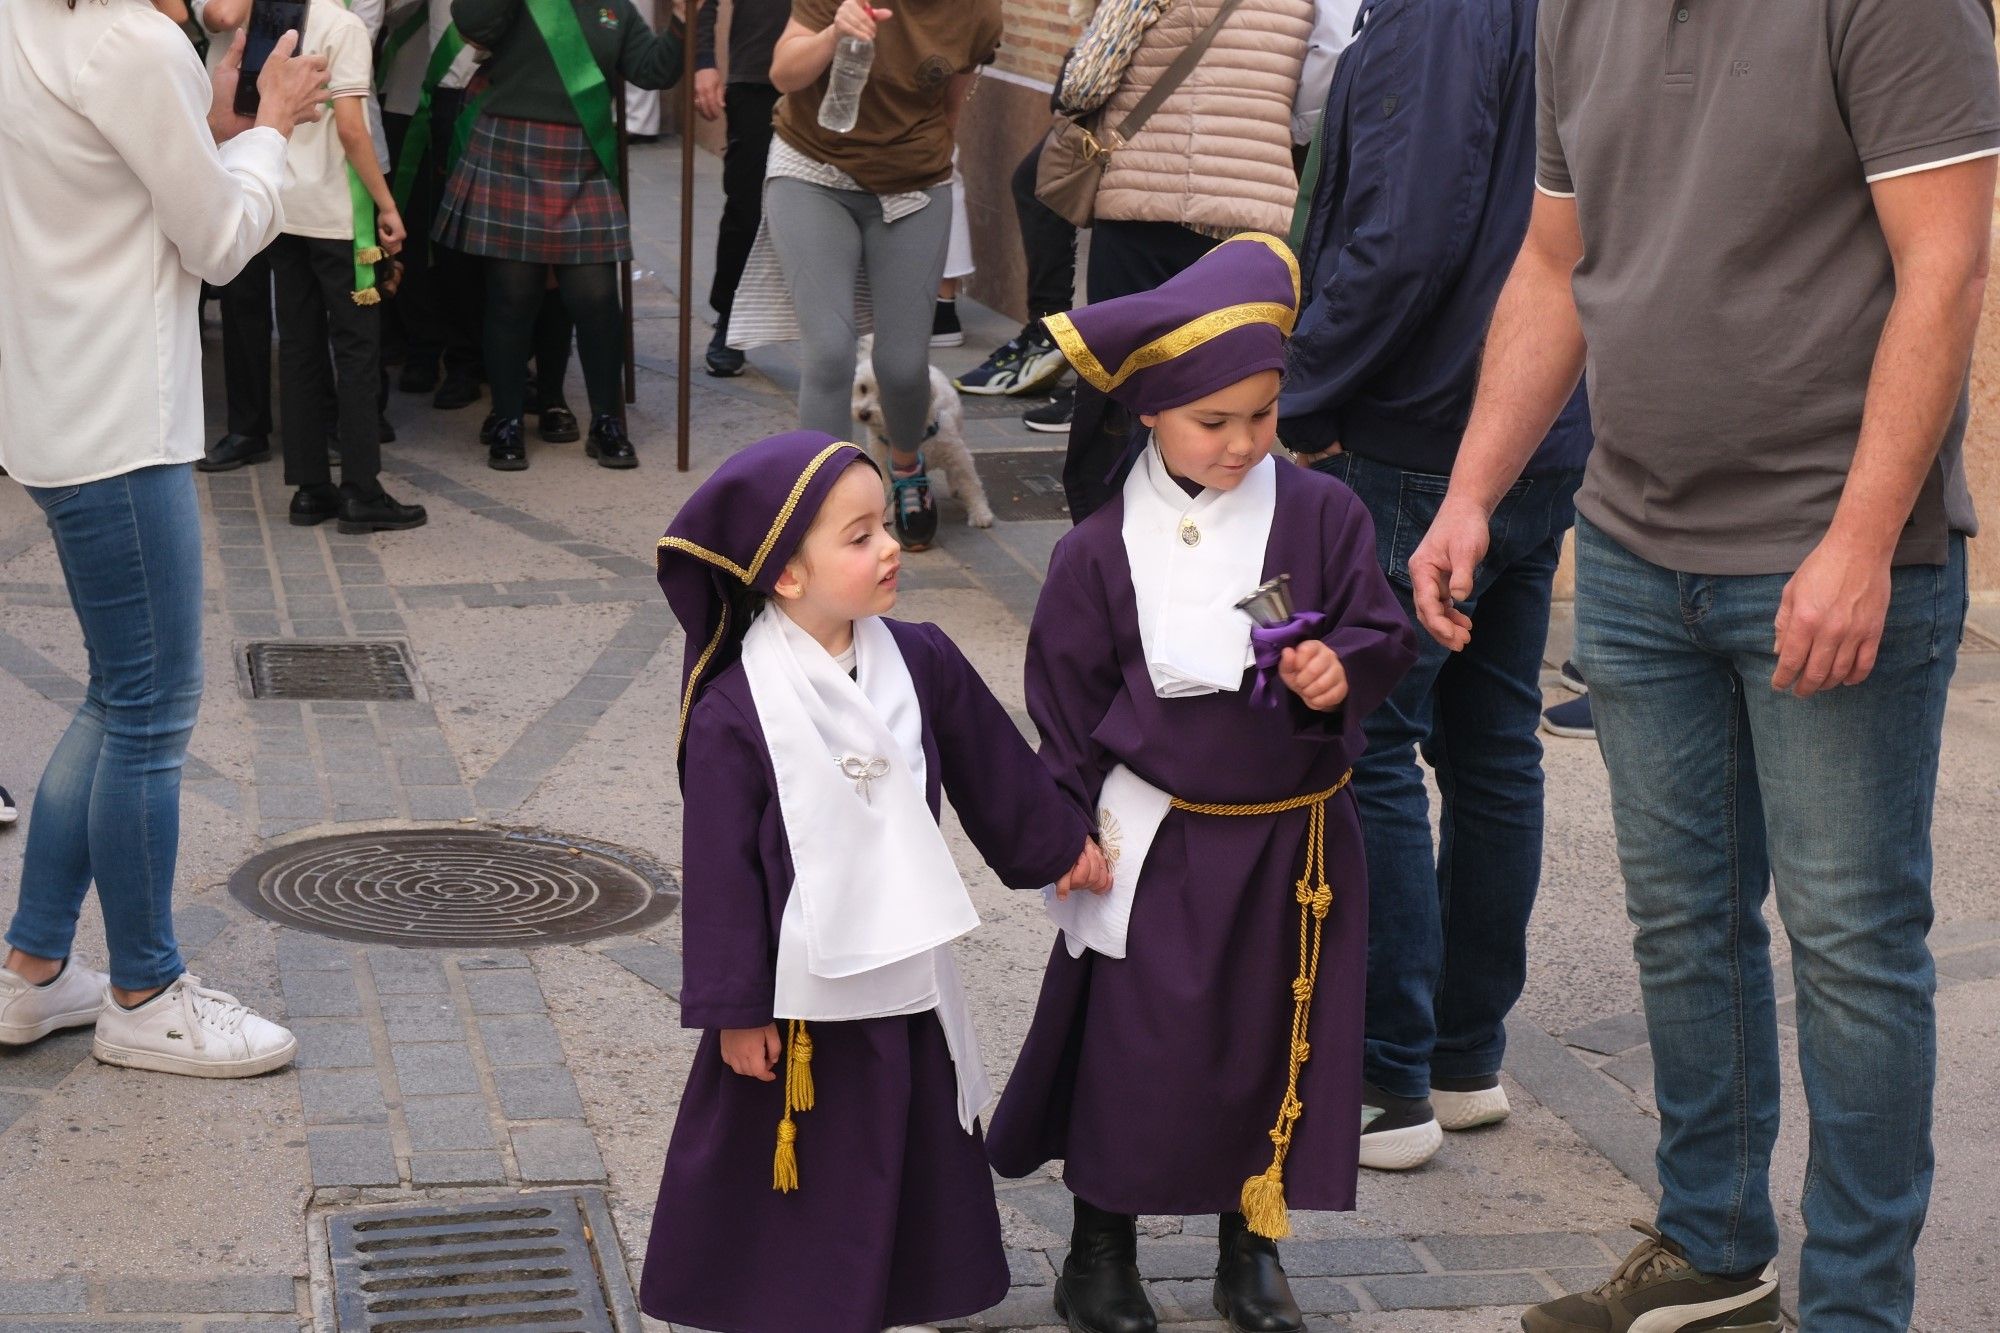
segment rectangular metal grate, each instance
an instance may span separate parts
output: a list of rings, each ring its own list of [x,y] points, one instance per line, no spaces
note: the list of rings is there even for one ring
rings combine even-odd
[[[271,641],[250,643],[245,650],[250,697],[257,699],[307,700],[386,701],[415,699],[416,693],[409,651],[401,641],[378,640],[337,642]]]
[[[1067,520],[1069,516],[1061,479],[1065,451],[1058,449],[995,450],[979,449],[974,456],[996,517],[1011,521]]]
[[[617,1333],[619,1326],[600,1274],[612,1269],[623,1283],[622,1263],[600,1266],[593,1249],[592,1216],[600,1229],[609,1225],[601,1209],[591,1209],[579,1193],[564,1191],[517,1195],[494,1201],[359,1211],[328,1217],[338,1333],[434,1333],[445,1330],[533,1329],[540,1333]]]

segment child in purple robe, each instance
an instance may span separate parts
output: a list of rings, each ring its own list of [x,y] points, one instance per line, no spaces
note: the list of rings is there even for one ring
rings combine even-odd
[[[1161,288],[1052,317],[1046,323],[1079,375],[1132,410],[1151,433],[1116,498],[1057,544],[1031,631],[1026,694],[1048,767],[1080,806],[1096,811],[1114,890],[1049,902],[1060,926],[1031,1031],[990,1128],[988,1153],[1001,1174],[1018,1178],[1058,1158],[1075,1201],[1074,1235],[1055,1292],[1056,1309],[1077,1332],[1150,1333],[1157,1323],[1136,1269],[1135,1214],[1220,1215],[1215,1308],[1238,1333],[1295,1333],[1304,1327],[1273,1243],[1288,1234],[1286,1208],[1351,1209],[1358,1143],[1367,894],[1362,842],[1348,770],[1365,745],[1360,724],[1414,660],[1413,635],[1377,563],[1372,522],[1359,500],[1335,479],[1272,458],[1280,373],[1299,298],[1297,262],[1281,241],[1252,233],[1227,241]],[[1297,613],[1276,592],[1238,608],[1282,575]]]
[[[1010,887],[1108,890],[1110,876],[1079,807],[1063,794],[963,655],[938,628],[883,619],[894,605],[901,551],[884,525],[882,477],[858,447],[808,431],[762,440],[724,463],[690,498],[659,545],[659,581],[688,636],[679,757],[684,798],[684,1025],[703,1030],[668,1151],[640,1290],[645,1312],[680,1327],[730,1333],[878,1333],[973,1314],[1002,1300],[1010,1283],[989,1172],[975,1119],[991,1095],[950,943],[979,922],[936,821],[940,792],[949,795],[971,840]]]

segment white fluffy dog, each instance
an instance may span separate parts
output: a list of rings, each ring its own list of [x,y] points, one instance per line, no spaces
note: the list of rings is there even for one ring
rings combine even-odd
[[[985,528],[993,525],[994,517],[963,432],[964,416],[961,398],[943,371],[933,365],[929,370],[931,396],[928,435],[921,448],[936,496],[956,496],[966,505],[970,526]],[[887,475],[889,471],[889,445],[872,358],[872,334],[860,339],[851,410],[857,423],[866,428],[870,451]]]

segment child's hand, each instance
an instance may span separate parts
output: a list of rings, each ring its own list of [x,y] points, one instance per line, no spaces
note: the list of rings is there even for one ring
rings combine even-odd
[[[1071,892],[1080,890],[1102,895],[1110,890],[1112,883],[1110,868],[1095,838],[1088,839],[1073,868],[1058,881],[1056,887],[1058,900],[1066,900]]]
[[[757,1029],[724,1029],[721,1034],[721,1052],[723,1060],[734,1073],[766,1082],[775,1081],[775,1067],[782,1053],[782,1043],[777,1027],[775,1023]]]
[[[1347,697],[1348,687],[1343,664],[1337,654],[1321,640],[1309,640],[1305,643],[1283,650],[1279,668],[1280,678],[1307,706],[1317,711],[1329,712],[1339,707]]]
[[[386,253],[393,256],[400,252],[407,238],[406,227],[397,209],[378,210],[376,225],[378,243]]]

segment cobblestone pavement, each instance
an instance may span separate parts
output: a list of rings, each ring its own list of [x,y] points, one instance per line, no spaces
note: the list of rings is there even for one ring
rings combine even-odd
[[[432,509],[429,529],[373,539],[289,526],[277,464],[204,479],[209,687],[189,766],[177,930],[195,969],[298,1031],[297,1067],[263,1079],[211,1084],[96,1066],[78,1032],[0,1058],[0,1328],[273,1332],[334,1325],[324,1220],[339,1210],[420,1199],[483,1199],[561,1187],[601,1192],[627,1263],[643,1253],[659,1165],[694,1042],[678,1025],[678,918],[581,945],[445,950],[348,943],[278,928],[228,895],[229,874],[263,848],[333,832],[457,825],[559,831],[677,863],[681,835],[672,753],[679,638],[651,577],[652,541],[681,497],[734,444],[789,425],[787,354],[760,352],[747,379],[696,382],[694,472],[671,470],[671,250],[672,150],[637,151],[641,397],[632,419],[646,467],[625,478],[588,466],[577,448],[532,445],[528,474],[492,474],[471,439],[482,408],[447,415],[399,394],[390,407],[402,440],[385,451],[391,489]],[[1285,1259],[1315,1328],[1478,1333],[1514,1328],[1520,1306],[1600,1281],[1632,1241],[1624,1220],[1649,1214],[1655,1123],[1601,775],[1590,746],[1553,745],[1548,871],[1529,992],[1510,1032],[1508,1125],[1453,1138],[1426,1171],[1365,1179],[1355,1215],[1300,1214]],[[2000,1025],[2000,923],[1987,887],[2000,859],[2000,653],[1970,656],[1954,698],[1948,793],[1940,809],[1940,960],[1946,1030],[1939,1200],[1926,1241],[1922,1326],[1940,1331],[2000,1326],[2000,1293],[1979,1263],[2000,1171],[1973,1152],[1996,1082],[1986,1051]],[[80,696],[86,669],[44,527],[12,487],[0,494],[0,777],[32,809],[34,775]],[[962,643],[1021,722],[1019,655],[1057,522],[1012,522],[973,531],[949,508],[941,548],[908,561],[901,615],[938,621]],[[416,699],[387,703],[253,701],[238,687],[244,644],[259,639],[396,640],[415,663]],[[974,869],[969,881],[987,924],[962,951],[997,1074],[1024,1033],[1049,933],[1036,905]],[[1068,1235],[1067,1193],[1048,1175],[998,1185],[1016,1287],[1001,1306],[951,1328],[1053,1331],[1050,1289]],[[1146,1219],[1140,1261],[1163,1317],[1178,1328],[1209,1330],[1214,1219]],[[980,405],[975,445],[1047,448],[998,405]],[[970,306],[971,340],[945,364],[969,365],[1014,327]],[[1793,1110],[1781,1154],[1779,1193],[1795,1200],[1804,1144]],[[0,912],[18,893],[19,833],[0,843]],[[711,236],[717,190],[706,161],[698,215]],[[88,911],[78,955],[101,958],[101,932]]]

